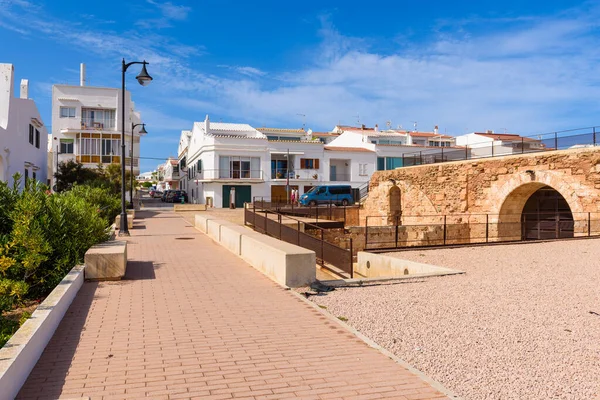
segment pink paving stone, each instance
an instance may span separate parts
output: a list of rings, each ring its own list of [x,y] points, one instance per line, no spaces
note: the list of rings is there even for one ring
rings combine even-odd
[[[188,392],[190,397],[227,398],[242,395],[257,398],[271,394],[286,397],[318,398],[339,393],[348,399],[377,395],[387,387],[407,387],[406,392],[412,394],[419,388],[437,398],[444,397],[420,378],[359,340],[225,249],[192,227],[190,223],[173,212],[138,212],[128,243],[128,265],[125,279],[118,282],[85,282],[18,397],[45,399],[74,397],[73,388],[83,386],[76,393],[95,399],[106,398],[152,395],[180,398]],[[405,398],[400,388],[396,398]]]

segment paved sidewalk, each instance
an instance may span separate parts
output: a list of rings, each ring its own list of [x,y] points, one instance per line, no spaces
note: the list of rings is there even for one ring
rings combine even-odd
[[[188,399],[280,399],[291,398],[314,399],[373,399],[377,398],[420,399],[445,398],[415,375],[360,340],[211,240],[174,213],[145,211],[138,213],[144,219],[137,219],[129,241],[127,279],[119,282],[85,283],[19,395],[23,399],[43,399],[89,397],[93,399]]]

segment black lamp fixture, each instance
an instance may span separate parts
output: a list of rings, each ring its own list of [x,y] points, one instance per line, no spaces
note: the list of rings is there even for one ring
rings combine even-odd
[[[133,167],[134,153],[133,148],[134,150],[134,129],[138,126],[142,126],[139,132],[140,136],[149,133],[145,129],[145,123],[141,123],[135,124],[132,121],[131,134],[131,140],[130,157],[131,161],[130,170],[130,194],[131,208],[134,208],[133,201],[133,196],[134,174]]]
[[[122,73],[121,112],[122,131],[121,136],[121,206],[120,225],[119,236],[130,236],[128,229],[125,196],[126,190],[125,179],[125,99],[126,95],[125,88],[125,74],[130,65],[139,64],[143,65],[142,70],[136,78],[141,86],[147,86],[152,81],[152,77],[147,73],[146,65],[149,63],[144,60],[143,62],[132,62],[126,63],[124,57],[122,60]]]

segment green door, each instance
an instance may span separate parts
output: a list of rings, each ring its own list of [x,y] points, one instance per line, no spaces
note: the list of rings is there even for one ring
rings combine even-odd
[[[242,186],[234,185],[223,185],[223,201],[222,208],[229,208],[230,198],[230,192],[231,188],[235,188],[235,197],[236,195],[235,204],[236,208],[242,208],[245,202],[252,202],[251,193],[251,186],[249,185]]]

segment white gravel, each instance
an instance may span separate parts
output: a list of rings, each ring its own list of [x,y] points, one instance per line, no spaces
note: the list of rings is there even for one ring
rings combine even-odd
[[[338,289],[326,295],[310,298],[336,316],[348,318],[348,323],[398,356],[466,399],[600,399],[600,239],[583,240],[394,253],[396,257],[464,270],[467,274],[415,280],[405,283]]]

